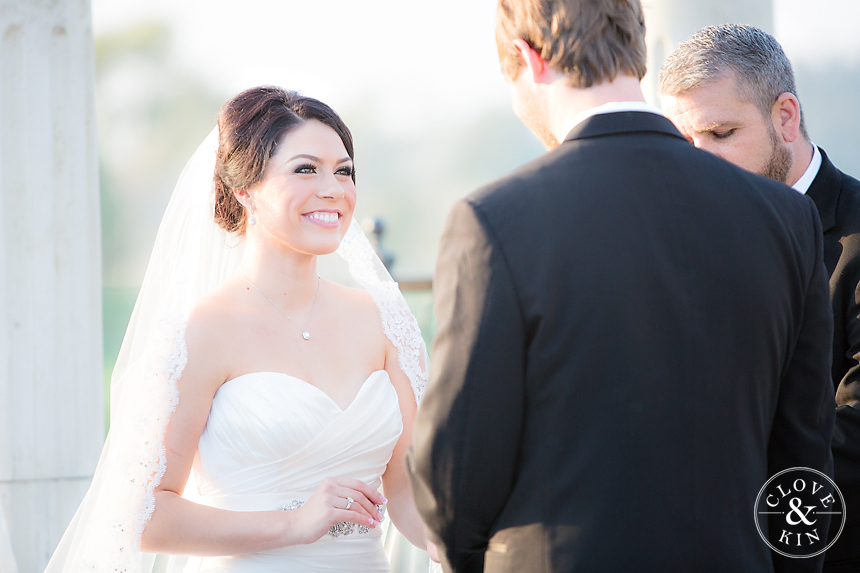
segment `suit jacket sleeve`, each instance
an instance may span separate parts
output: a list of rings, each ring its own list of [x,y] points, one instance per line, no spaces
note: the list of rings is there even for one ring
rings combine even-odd
[[[845,373],[836,390],[836,402],[837,406],[850,405],[860,408],[860,264],[855,263],[843,272],[842,280],[845,285],[843,291],[835,294],[843,298],[842,303],[845,310],[843,318],[846,349],[846,354],[851,357],[851,366]],[[856,255],[860,260],[860,252]]]
[[[787,368],[781,380],[777,406],[768,447],[768,469],[770,476],[786,468],[802,466],[816,469],[832,477],[833,466],[830,448],[834,422],[834,392],[830,369],[833,321],[829,295],[827,272],[823,262],[823,240],[819,218],[813,204],[809,201],[811,223],[814,227],[815,244],[804,260],[813,264],[805,294],[795,345]],[[824,555],[806,559],[790,559],[774,553],[774,571],[820,571]],[[822,523],[823,531],[827,531],[827,523]]]
[[[841,486],[845,486],[852,492],[860,492],[860,435],[860,264],[853,265],[850,274],[846,272],[845,281],[850,276],[851,291],[845,294],[843,303],[846,309],[845,318],[845,338],[847,345],[847,354],[853,357],[854,362],[840,382],[836,392],[836,430],[833,436],[833,448],[836,477]],[[860,252],[857,260],[860,262]]]
[[[481,211],[470,203],[460,202],[452,208],[440,244],[434,289],[438,331],[433,345],[430,381],[416,419],[413,447],[407,462],[417,506],[430,531],[430,538],[438,544],[445,569],[457,571],[482,571],[485,552],[492,529],[514,485],[524,412],[525,348],[524,323],[508,264]]]
[[[850,257],[839,281],[843,288],[834,295],[841,297],[841,308],[844,312],[840,318],[844,321],[845,353],[852,358],[851,365],[839,383],[836,392],[836,419],[832,445],[835,479],[843,494],[848,512],[845,527],[838,541],[827,553],[828,560],[838,561],[854,559],[856,564],[860,564],[860,544],[855,543],[860,529],[860,518],[857,513],[860,508],[860,255],[856,234],[840,246],[844,249],[843,255]],[[838,524],[834,519],[830,530],[836,534]]]

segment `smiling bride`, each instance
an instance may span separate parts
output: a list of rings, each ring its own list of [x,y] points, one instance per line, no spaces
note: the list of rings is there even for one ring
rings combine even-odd
[[[405,475],[404,456],[411,443],[411,427],[426,378],[426,354],[414,317],[353,219],[356,197],[353,143],[350,131],[334,111],[321,102],[272,86],[245,90],[221,107],[217,128],[188,163],[169,204],[111,384],[111,429],[92,485],[46,571],[183,571],[249,573],[268,571],[389,571],[380,527],[387,513],[397,529],[417,548],[428,546]],[[346,260],[358,289],[319,278],[317,257],[336,252]]]

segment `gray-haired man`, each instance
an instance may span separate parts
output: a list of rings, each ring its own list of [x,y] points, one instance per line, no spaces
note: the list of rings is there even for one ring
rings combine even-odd
[[[685,137],[695,145],[746,169],[793,186],[798,192],[808,194],[817,205],[824,233],[824,261],[829,274],[834,323],[832,375],[836,390],[837,414],[833,440],[835,480],[845,496],[848,520],[838,542],[827,553],[825,572],[860,571],[860,397],[860,216],[860,182],[837,169],[822,150],[810,142],[801,112],[792,66],[776,39],[755,27],[734,25],[703,28],[682,44],[669,56],[660,73],[659,88],[664,111]],[[831,536],[842,520],[833,518]]]

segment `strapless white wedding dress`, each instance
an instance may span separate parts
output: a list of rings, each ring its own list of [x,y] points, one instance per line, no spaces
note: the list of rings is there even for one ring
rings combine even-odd
[[[346,477],[358,479],[377,489],[403,427],[397,395],[385,371],[376,371],[366,379],[352,403],[344,411],[326,394],[315,386],[287,374],[263,372],[247,374],[226,382],[214,396],[208,421],[200,440],[194,470],[201,498],[194,500],[207,505],[237,511],[267,511],[296,505],[308,499],[326,477]],[[381,527],[367,531],[356,526],[351,533],[334,537],[328,534],[313,543],[246,555],[202,559],[194,570],[203,573],[315,572],[322,571],[389,572],[389,566],[383,548]]]

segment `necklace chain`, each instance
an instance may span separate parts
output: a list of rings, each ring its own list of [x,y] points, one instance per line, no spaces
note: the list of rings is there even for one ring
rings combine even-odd
[[[317,289],[311,308],[305,327],[303,328],[294,320],[289,316],[257,286],[249,279],[242,272],[238,273],[267,300],[285,317],[302,331],[302,336],[304,340],[310,340],[310,334],[307,329],[313,313],[320,289],[320,277],[318,277],[318,284]]]

